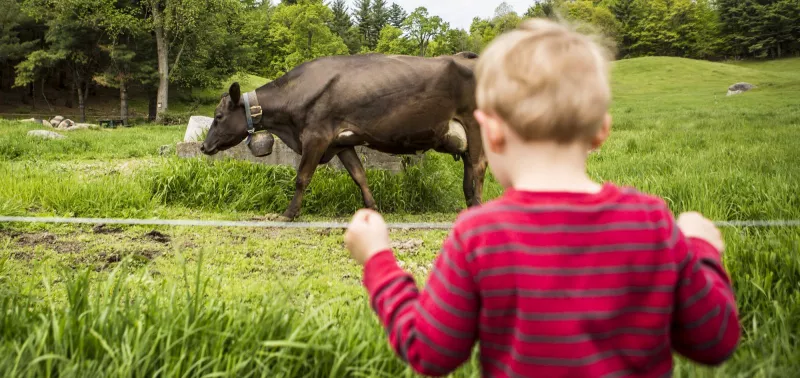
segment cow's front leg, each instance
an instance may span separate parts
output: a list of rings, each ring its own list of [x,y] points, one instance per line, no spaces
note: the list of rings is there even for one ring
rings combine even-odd
[[[362,193],[364,204],[366,208],[375,209],[376,205],[375,201],[369,189],[367,182],[366,174],[362,164],[354,148],[350,147],[338,153],[338,157],[350,175],[353,180],[359,187]]]
[[[287,220],[294,220],[298,214],[300,210],[304,192],[311,180],[315,171],[321,160],[329,144],[329,140],[321,138],[314,138],[303,142],[302,153],[299,165],[297,171],[295,187],[296,187],[295,193],[288,207],[282,216]]]

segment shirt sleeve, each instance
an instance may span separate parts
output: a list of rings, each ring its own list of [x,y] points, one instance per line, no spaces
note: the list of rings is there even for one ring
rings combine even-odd
[[[684,237],[670,216],[670,231],[673,235],[675,256],[678,264],[678,286],[676,292],[675,311],[672,331],[672,345],[676,352],[698,363],[715,366],[724,362],[732,356],[736,349],[740,338],[740,324],[734,294],[729,277],[724,269],[719,253],[712,245],[701,239]]]
[[[382,251],[367,262],[364,269],[364,284],[369,294],[371,306],[379,318],[389,337],[389,341],[393,349],[402,360],[410,365],[417,373],[429,376],[441,376],[449,374],[469,359],[477,336],[478,300],[476,287],[467,267],[457,235],[454,231],[445,242],[431,272],[429,282],[420,294],[412,276],[400,268],[391,250]]]

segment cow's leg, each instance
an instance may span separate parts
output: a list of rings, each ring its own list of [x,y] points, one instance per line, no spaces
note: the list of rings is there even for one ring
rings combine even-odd
[[[315,137],[317,138],[310,138],[304,141],[302,147],[302,153],[299,165],[297,169],[296,188],[295,193],[287,209],[282,216],[288,220],[294,220],[298,214],[301,207],[304,192],[311,180],[316,169],[324,155],[330,142],[330,139]]]
[[[376,209],[376,203],[369,189],[367,182],[366,174],[362,164],[354,148],[351,147],[339,152],[338,156],[340,160],[349,173],[354,182],[358,185],[361,191],[365,207],[372,209]]]

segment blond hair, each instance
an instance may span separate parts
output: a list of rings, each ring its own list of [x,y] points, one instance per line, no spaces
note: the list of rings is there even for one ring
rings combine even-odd
[[[533,19],[524,22],[516,29],[500,36],[493,41],[479,59],[476,71],[478,81],[476,96],[478,108],[495,114],[500,117],[524,140],[551,140],[560,143],[569,143],[580,140],[589,141],[600,128],[611,101],[611,93],[609,79],[609,52],[594,41],[591,36],[578,33],[564,24],[542,19]]]

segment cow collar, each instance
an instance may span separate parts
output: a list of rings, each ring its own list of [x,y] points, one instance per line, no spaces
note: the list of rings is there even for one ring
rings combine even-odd
[[[259,104],[255,91],[251,91],[244,94],[242,97],[243,102],[244,102],[248,134],[246,143],[249,145],[252,136],[255,131],[254,124],[259,123],[263,113],[262,108]]]

